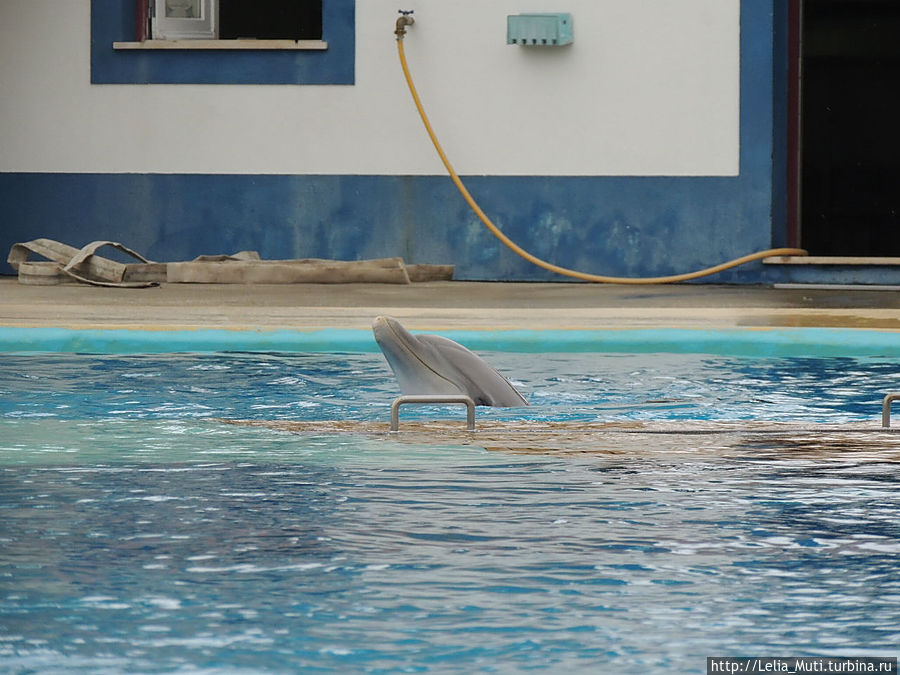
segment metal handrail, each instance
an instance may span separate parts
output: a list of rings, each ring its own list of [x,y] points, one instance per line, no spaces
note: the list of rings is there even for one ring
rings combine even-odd
[[[467,431],[475,431],[475,405],[473,400],[469,396],[461,395],[404,395],[393,400],[391,407],[391,413],[390,432],[397,432],[399,429],[399,406],[407,404],[438,404],[442,405],[451,404],[462,404],[466,406],[467,410]]]
[[[444,405],[453,404],[461,404],[466,406],[467,412],[467,431],[475,431],[475,407],[474,402],[469,396],[463,395],[405,395],[395,398],[391,406],[390,432],[395,432],[399,431],[399,409],[400,405],[415,404],[421,405],[432,404]],[[882,428],[891,428],[891,405],[893,401],[900,400],[900,393],[890,393],[884,397],[882,407]]]
[[[891,403],[895,400],[900,400],[900,393],[890,393],[885,396],[882,407],[882,428],[891,428]]]

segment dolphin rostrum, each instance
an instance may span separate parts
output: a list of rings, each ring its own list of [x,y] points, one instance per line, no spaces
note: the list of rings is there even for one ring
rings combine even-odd
[[[405,395],[460,394],[468,395],[476,405],[485,406],[512,407],[529,405],[525,399],[506,378],[481,358],[463,346],[449,339],[435,335],[423,334],[413,335],[396,320],[386,316],[378,316],[373,323],[373,333],[378,344],[399,382],[401,390]]]

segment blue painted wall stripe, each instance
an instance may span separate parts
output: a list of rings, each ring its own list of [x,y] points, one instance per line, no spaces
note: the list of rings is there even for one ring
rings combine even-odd
[[[78,246],[97,239],[120,241],[156,261],[189,260],[201,254],[231,253],[247,249],[258,250],[263,258],[314,257],[350,260],[398,255],[411,263],[455,264],[458,280],[565,280],[524,261],[499,243],[474,215],[448,179],[442,176],[347,176],[0,173],[0,203],[4,204],[0,251],[6,252],[13,243],[44,236]],[[743,178],[598,177],[467,177],[470,190],[500,227],[527,250],[551,262],[587,272],[625,276],[655,276],[698,269],[769,246],[768,201],[747,189]],[[712,277],[709,281],[759,283],[765,271],[760,263]],[[3,260],[0,272],[14,273]]]
[[[749,330],[635,329],[611,330],[536,330],[448,331],[440,333],[476,351],[502,351],[532,353],[691,353],[743,357],[900,357],[900,332],[862,329],[791,328]],[[128,353],[216,352],[231,351],[325,353],[375,353],[379,351],[370,330],[332,329],[303,331],[289,330],[232,330],[216,329],[160,331],[142,330],[82,330],[58,328],[0,328],[0,353],[40,352],[121,354]]]

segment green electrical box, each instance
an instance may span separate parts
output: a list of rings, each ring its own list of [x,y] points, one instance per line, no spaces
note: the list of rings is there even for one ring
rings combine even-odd
[[[508,15],[507,20],[507,44],[514,44],[530,46],[559,46],[573,43],[573,36],[572,17],[570,13],[542,13],[540,14],[530,14]]]

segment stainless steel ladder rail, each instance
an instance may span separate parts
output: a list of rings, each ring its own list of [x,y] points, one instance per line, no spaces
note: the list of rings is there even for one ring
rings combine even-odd
[[[900,400],[900,393],[890,393],[885,396],[882,407],[882,428],[891,428],[891,403],[895,400]]]
[[[395,398],[391,406],[390,432],[395,432],[399,431],[399,409],[401,405],[415,404],[420,405],[435,404],[439,405],[458,404],[465,405],[467,410],[467,431],[475,431],[475,408],[474,401],[466,395],[405,395]],[[882,405],[882,428],[891,428],[891,406],[893,401],[900,400],[900,393],[889,393],[884,397]]]
[[[466,406],[467,410],[467,431],[475,431],[475,405],[473,400],[469,396],[461,395],[404,395],[393,400],[391,407],[391,413],[390,432],[397,432],[399,429],[399,409],[401,405],[412,404],[424,405],[429,404],[447,405],[448,404],[461,404]]]

